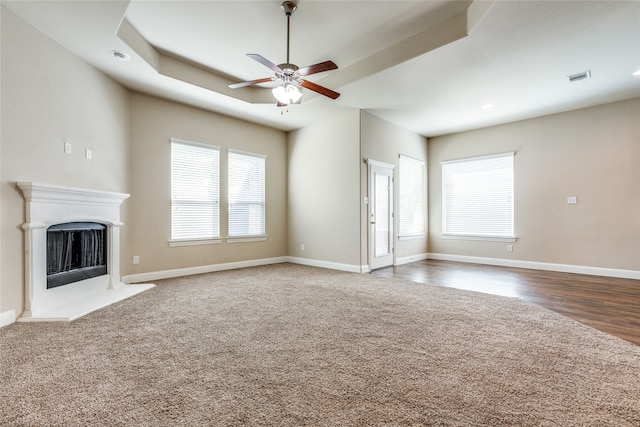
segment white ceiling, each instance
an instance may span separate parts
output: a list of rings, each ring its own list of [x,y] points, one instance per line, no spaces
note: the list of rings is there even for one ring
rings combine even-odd
[[[631,74],[640,69],[640,1],[435,1],[297,0],[298,8],[291,18],[290,61],[301,67],[332,59],[340,69],[310,76],[306,79],[342,93],[335,101],[305,90],[302,103],[283,109],[277,108],[268,88],[275,84],[231,90],[226,86],[230,83],[273,76],[269,69],[247,57],[246,53],[257,53],[277,64],[286,62],[286,19],[278,0],[240,1],[2,1],[2,5],[89,63],[129,88],[288,131],[297,129],[350,108],[363,109],[414,132],[429,137],[570,110],[640,96],[640,77]],[[566,76],[590,69],[591,79],[570,83]],[[129,54],[132,60],[124,62],[112,58],[114,49]],[[483,109],[489,103],[495,107]]]

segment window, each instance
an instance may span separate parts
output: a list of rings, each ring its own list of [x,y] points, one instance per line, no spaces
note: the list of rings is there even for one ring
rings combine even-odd
[[[425,162],[400,155],[399,160],[399,237],[419,236],[423,236],[425,231]]]
[[[442,162],[442,194],[443,200],[442,211],[443,236],[463,236],[467,237],[507,239],[514,241],[513,176],[513,163],[514,153],[506,153],[497,155]]]
[[[205,240],[219,238],[219,219],[220,215],[219,200],[219,148],[173,139],[171,145],[171,241]]]
[[[228,210],[229,216],[228,221],[229,225],[228,232],[228,237],[256,237],[265,235],[265,156],[229,150],[228,157]]]

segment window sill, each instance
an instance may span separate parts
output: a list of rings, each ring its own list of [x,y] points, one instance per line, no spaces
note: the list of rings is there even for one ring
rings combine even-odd
[[[195,239],[173,240],[169,240],[169,246],[172,247],[193,246],[198,245],[207,245],[220,244],[223,240],[220,238],[212,238],[208,239]]]
[[[253,236],[231,237],[227,237],[226,240],[228,244],[235,243],[255,242],[262,241],[266,241],[267,239],[267,235],[263,235],[259,236]]]
[[[470,235],[459,235],[445,234],[440,234],[443,239],[464,240],[481,241],[500,242],[504,242],[513,243],[518,239],[514,236],[492,236]]]

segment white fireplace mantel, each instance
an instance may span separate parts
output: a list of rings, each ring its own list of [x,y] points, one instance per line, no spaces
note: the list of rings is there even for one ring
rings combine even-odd
[[[25,235],[25,281],[24,285],[25,309],[18,321],[60,321],[71,320],[108,305],[152,288],[154,284],[126,285],[121,282],[120,273],[120,227],[123,225],[120,220],[120,205],[130,196],[126,194],[29,182],[18,182],[17,185],[23,193],[26,209],[26,222],[22,225]],[[79,221],[98,222],[107,226],[108,242],[107,275],[97,277],[50,289],[46,288],[46,254],[47,250],[46,235],[48,226],[56,224]]]

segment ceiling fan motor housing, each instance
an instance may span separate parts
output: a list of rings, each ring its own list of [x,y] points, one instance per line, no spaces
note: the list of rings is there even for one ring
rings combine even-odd
[[[283,63],[278,65],[278,69],[279,68],[283,71],[283,75],[286,76],[292,76],[299,68],[297,65],[288,63]]]

